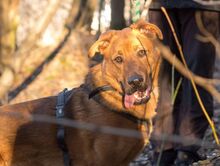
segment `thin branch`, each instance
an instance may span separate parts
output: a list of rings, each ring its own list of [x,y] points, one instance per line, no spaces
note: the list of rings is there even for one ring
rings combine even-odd
[[[184,76],[189,79],[191,74],[193,80],[194,80],[196,84],[200,86],[206,90],[215,97],[218,102],[220,102],[220,94],[213,85],[213,84],[212,80],[201,77],[194,74],[188,69],[186,69],[182,63],[178,58],[174,58],[175,56],[170,50],[169,48],[158,42],[157,45],[162,54],[163,58],[167,60],[169,63],[173,64],[176,69]],[[220,81],[218,80],[217,80],[218,82]]]
[[[210,42],[215,46],[216,50],[218,56],[220,57],[220,44],[216,38],[208,31],[207,30],[204,26],[203,22],[202,24],[201,12],[196,12],[195,16],[196,18],[196,22],[198,26],[200,31],[205,37],[197,36],[198,39],[202,39],[204,41],[205,39],[205,42]]]

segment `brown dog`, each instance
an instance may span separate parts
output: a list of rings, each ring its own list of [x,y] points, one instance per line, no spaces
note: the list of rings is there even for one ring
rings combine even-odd
[[[150,121],[154,116],[158,98],[158,73],[161,59],[158,51],[154,43],[157,37],[162,38],[162,34],[156,26],[143,21],[139,21],[128,28],[118,31],[109,31],[101,35],[99,39],[93,45],[89,51],[89,57],[94,58],[99,53],[103,56],[103,60],[99,63],[90,68],[84,85],[73,90],[70,98],[64,107],[65,117],[74,120],[86,122],[102,126],[102,125],[135,130],[140,132],[140,139],[94,132],[75,128],[65,127],[65,139],[72,165],[81,166],[116,166],[127,165],[134,159],[144,146],[150,135],[152,126]],[[59,148],[56,137],[58,126],[55,124],[38,122],[27,119],[4,115],[0,115],[0,165],[15,166],[64,166],[62,152]],[[12,105],[0,107],[1,113],[17,113],[27,117],[36,114],[55,116],[55,111],[57,96]],[[108,86],[108,89],[103,88]]]

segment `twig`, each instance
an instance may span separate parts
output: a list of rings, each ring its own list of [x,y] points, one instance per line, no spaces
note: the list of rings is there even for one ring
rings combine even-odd
[[[174,104],[178,93],[181,86],[182,81],[182,77],[181,76],[178,82],[174,92],[172,94],[172,106]]]
[[[162,139],[161,143],[162,141],[159,154],[157,161],[156,166],[160,166],[161,158],[164,151],[163,152],[164,148],[165,140],[164,135],[163,134]]]
[[[201,108],[211,128],[213,133],[213,135],[217,144],[219,145],[219,139],[216,131],[215,126],[209,115],[206,110],[200,96],[194,80],[193,79],[191,71],[190,73],[187,65],[187,64],[185,60],[181,45],[180,44],[175,31],[171,21],[167,13],[165,8],[163,7],[161,7],[161,9],[166,17],[166,18],[173,33],[174,37],[176,43],[182,60],[185,68],[187,69],[186,72],[187,72],[192,85],[198,101]]]
[[[189,79],[190,79],[189,73],[196,84],[200,86],[206,90],[216,98],[219,103],[220,101],[220,95],[214,86],[214,82],[212,82],[212,80],[201,77],[194,74],[190,71],[184,67],[184,66],[178,58],[174,58],[175,56],[167,47],[162,44],[158,42],[157,41],[157,45],[160,50],[162,53],[163,58],[167,60],[168,62],[173,64],[176,69],[177,70],[184,76]],[[218,82],[219,82],[219,80],[215,80]]]
[[[216,50],[218,56],[220,57],[220,44],[216,38],[208,31],[207,31],[202,22],[201,16],[201,12],[196,12],[195,17],[197,19],[195,19],[200,31],[201,31],[201,33],[206,37],[202,37],[203,40],[206,40],[206,42],[210,42],[215,46]],[[197,37],[201,39],[201,36],[197,36]]]

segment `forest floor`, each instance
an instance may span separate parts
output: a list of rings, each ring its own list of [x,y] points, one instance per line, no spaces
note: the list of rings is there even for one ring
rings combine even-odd
[[[9,103],[16,103],[24,101],[31,100],[52,95],[56,95],[65,88],[71,89],[78,86],[83,82],[88,70],[88,63],[87,52],[89,48],[96,38],[84,32],[74,32],[61,50],[58,54],[50,63],[45,65],[40,75],[34,79],[34,81],[25,89],[13,100]],[[28,58],[25,62],[21,71],[20,72],[13,88],[17,86],[29,75],[33,72],[36,67],[44,60],[45,56],[50,54],[51,51],[53,51],[54,47],[48,47],[46,48],[40,48],[35,50],[31,52]],[[131,166],[151,165],[150,163],[152,151],[151,146],[147,146],[143,152],[135,161],[131,163]],[[220,158],[220,151],[216,149],[203,148],[202,152],[207,154],[209,160],[205,162],[205,165],[210,165],[208,166],[216,165],[216,160]],[[213,119],[216,124],[218,132],[220,130],[220,106],[217,104],[215,104],[215,115]],[[206,136],[204,140],[212,142],[214,145],[214,140],[210,129],[208,129]],[[196,165],[202,165],[201,163],[199,164]]]

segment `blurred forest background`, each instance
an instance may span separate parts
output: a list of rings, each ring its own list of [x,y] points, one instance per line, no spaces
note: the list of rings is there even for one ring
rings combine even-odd
[[[120,29],[131,24],[132,11],[130,1],[120,0],[0,0],[0,88],[0,104],[15,103],[52,95],[56,95],[65,88],[72,88],[78,86],[83,82],[88,70],[88,65],[87,52],[92,43],[96,40],[100,33],[108,29]],[[216,108],[214,122],[219,124],[220,106],[216,103]],[[220,64],[218,57],[217,60],[215,78],[220,78],[220,74],[219,70]],[[143,153],[138,166],[142,161],[145,165],[148,158],[147,153]],[[208,130],[206,139],[214,143],[211,130]],[[219,132],[220,130],[220,125],[216,125]],[[144,4],[144,0],[140,1]]]
[[[14,103],[50,95],[55,95],[65,87],[72,88],[82,83],[87,72],[87,51],[89,47],[96,38],[99,33],[109,27],[110,21],[110,1],[86,0],[78,1],[80,0],[4,0],[0,2],[0,21],[1,23],[0,32],[0,99],[2,104],[10,103]],[[120,1],[112,0],[114,7],[123,9],[124,5],[124,1]],[[102,19],[102,24],[97,23]],[[124,11],[114,10],[122,13]],[[115,19],[120,19],[120,17],[115,17]],[[120,22],[122,20],[115,20]]]

